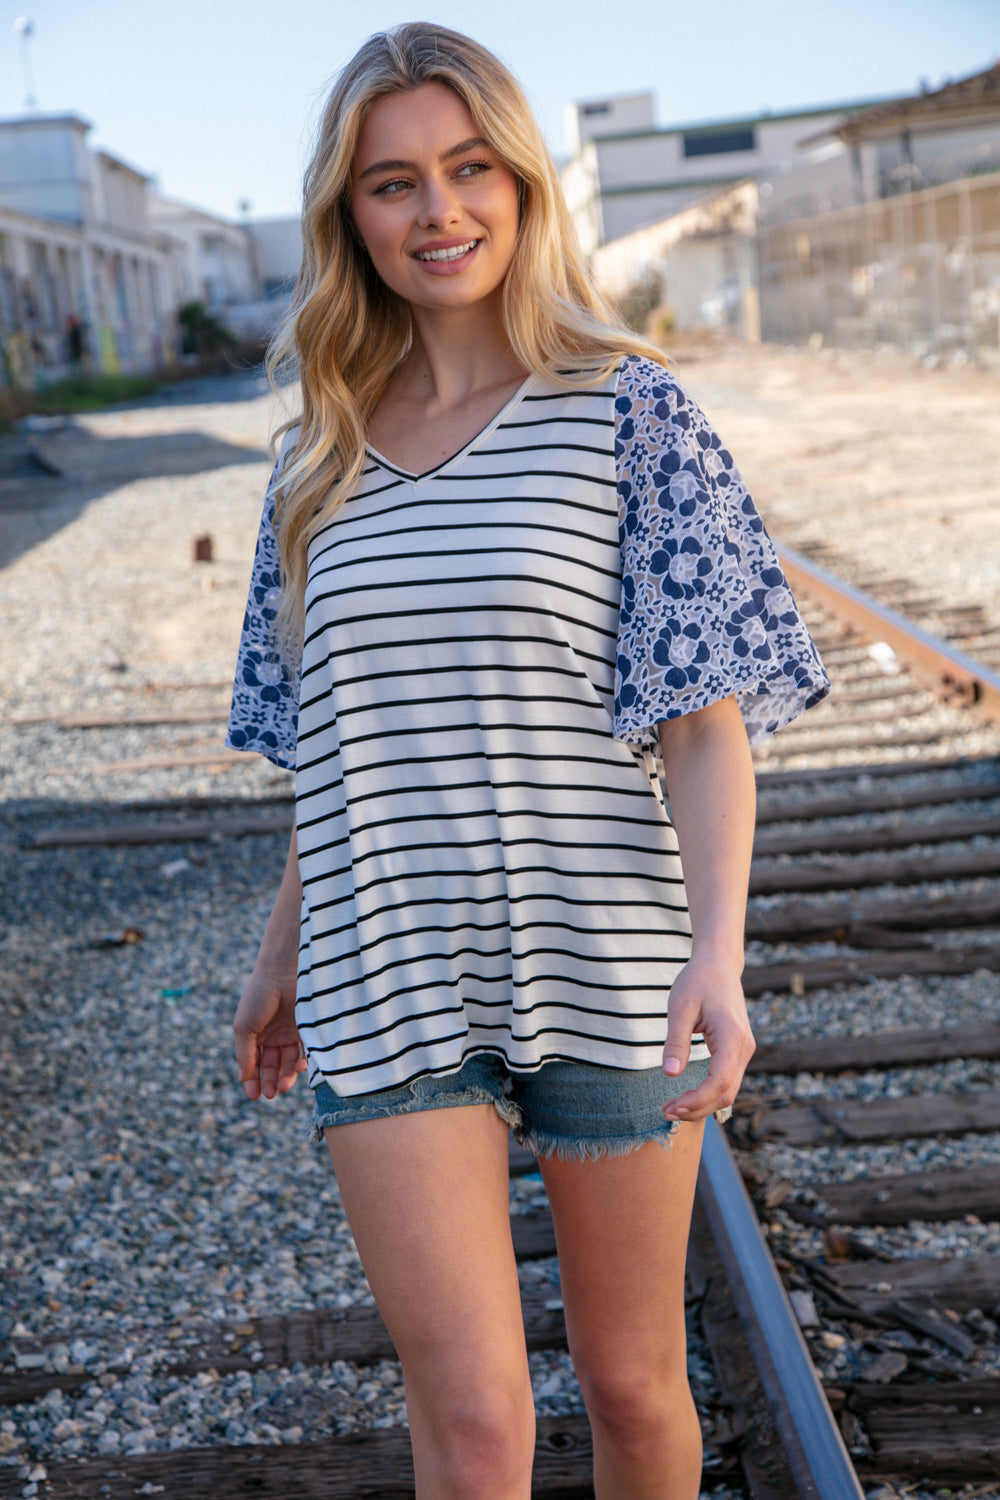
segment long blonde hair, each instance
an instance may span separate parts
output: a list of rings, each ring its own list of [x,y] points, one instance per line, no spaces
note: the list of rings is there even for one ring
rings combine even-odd
[[[363,466],[366,424],[411,342],[410,306],[381,281],[356,240],[350,213],[351,168],[364,118],[378,99],[434,82],[448,86],[464,101],[480,133],[518,180],[521,225],[502,293],[502,318],[515,355],[524,369],[567,385],[594,383],[627,351],[664,362],[663,354],[625,327],[589,279],[550,155],[517,80],[488,50],[464,35],[430,23],[410,23],[371,37],[341,72],[330,94],[304,184],[303,258],[291,308],[268,353],[268,368],[273,380],[293,370],[301,382],[302,414],[278,430],[298,429],[281,472],[274,507],[284,581],[277,628],[287,643],[302,634],[308,543],[348,498]]]

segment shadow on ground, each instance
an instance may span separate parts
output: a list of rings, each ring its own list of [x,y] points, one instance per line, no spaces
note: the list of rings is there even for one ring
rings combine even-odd
[[[0,441],[0,568],[9,566],[20,554],[34,547],[71,522],[91,503],[110,491],[137,480],[187,476],[234,465],[243,465],[267,459],[266,448],[231,443],[199,430],[110,437],[98,436],[68,421],[64,427],[48,432],[42,440],[30,434],[15,434]]]
[[[104,409],[94,425],[71,418],[29,418],[21,428],[0,438],[0,569],[74,520],[85,506],[116,487],[139,480],[193,475],[229,466],[267,460],[265,445],[228,441],[198,427],[199,416],[193,411],[189,430],[148,431],[156,422],[140,416],[137,424],[148,430],[129,433],[128,413],[167,412],[164,426],[183,421],[182,409],[254,402],[266,397],[271,388],[260,366],[179,380],[162,386],[150,395]],[[106,417],[122,417],[121,425],[102,421]]]

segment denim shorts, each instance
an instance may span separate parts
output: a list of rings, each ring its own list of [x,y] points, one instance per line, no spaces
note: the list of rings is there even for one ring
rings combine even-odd
[[[666,1145],[677,1123],[663,1119],[662,1108],[671,1099],[701,1083],[708,1074],[708,1060],[691,1062],[679,1076],[667,1077],[660,1068],[629,1070],[568,1061],[553,1061],[532,1072],[511,1072],[502,1057],[484,1052],[467,1058],[459,1070],[443,1076],[424,1075],[403,1086],[342,1098],[324,1081],[315,1089],[314,1138],[319,1141],[326,1127],[447,1107],[492,1103],[519,1142],[537,1155],[582,1160],[625,1154],[652,1139]]]

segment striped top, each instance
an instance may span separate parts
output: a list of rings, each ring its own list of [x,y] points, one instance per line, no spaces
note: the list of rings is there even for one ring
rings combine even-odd
[[[308,1054],[310,1080],[350,1096],[456,1070],[473,1052],[496,1051],[517,1071],[560,1058],[636,1069],[660,1064],[671,983],[690,952],[690,928],[675,837],[660,791],[653,748],[656,722],[736,693],[753,734],[768,732],[823,695],[827,681],[730,459],[703,417],[662,368],[631,358],[601,386],[567,391],[534,375],[460,453],[417,476],[371,451],[353,495],[310,545],[302,663],[283,663],[268,637],[279,589],[271,487],[265,507],[241,648],[229,742],[296,768],[296,822],[304,901],[296,1021]]]

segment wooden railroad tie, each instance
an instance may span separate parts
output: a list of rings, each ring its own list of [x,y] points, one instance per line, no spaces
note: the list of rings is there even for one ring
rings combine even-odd
[[[162,1493],[165,1500],[234,1500],[251,1494],[258,1500],[285,1500],[294,1495],[328,1495],[340,1500],[404,1500],[415,1494],[408,1431],[401,1428],[363,1431],[321,1441],[302,1444],[204,1447],[126,1457],[97,1458],[46,1466],[45,1500],[133,1500],[138,1493]],[[533,1495],[558,1497],[563,1500],[592,1500],[592,1449],[589,1426],[584,1416],[538,1419],[533,1477]]]

